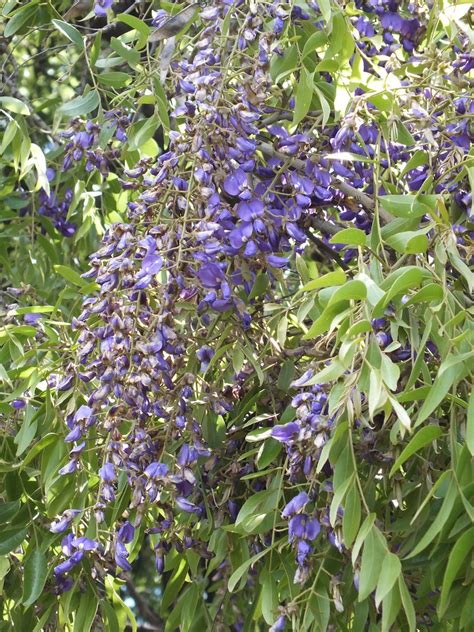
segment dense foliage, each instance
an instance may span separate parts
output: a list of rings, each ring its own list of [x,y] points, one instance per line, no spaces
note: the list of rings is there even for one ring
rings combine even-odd
[[[469,390],[472,377],[473,201],[474,31],[468,2],[375,0],[331,1],[217,0],[209,4],[108,0],[61,2],[8,0],[1,2],[0,56],[0,314],[1,451],[0,558],[2,630],[64,630],[299,631],[473,630],[472,549],[474,545],[474,402]]]

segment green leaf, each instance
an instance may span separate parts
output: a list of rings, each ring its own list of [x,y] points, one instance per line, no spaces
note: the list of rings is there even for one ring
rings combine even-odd
[[[471,393],[468,406],[466,426],[466,433],[465,440],[470,453],[474,456],[474,389]]]
[[[345,244],[354,245],[358,246],[366,244],[367,236],[364,231],[356,228],[348,228],[340,231],[331,237],[330,243],[338,243]]]
[[[276,582],[273,577],[272,573],[265,569],[260,576],[259,581],[261,585],[262,614],[264,619],[268,625],[272,624],[275,618],[275,614],[278,604],[278,587]]]
[[[296,125],[300,123],[309,111],[311,104],[313,93],[313,73],[311,73],[303,66],[300,72],[300,78],[296,89],[295,98],[295,106],[293,120],[293,124]]]
[[[330,0],[319,0],[318,5],[325,21],[329,23],[331,16],[331,9]]]
[[[97,79],[100,83],[104,85],[109,86],[116,88],[120,88],[126,86],[131,80],[130,75],[124,72],[118,71],[112,71],[103,73],[97,75]]]
[[[350,549],[359,529],[361,517],[361,508],[360,497],[356,483],[354,481],[346,496],[344,507],[344,511],[342,523],[344,543],[346,549]]]
[[[137,45],[138,50],[139,50],[145,47],[149,37],[151,30],[145,22],[135,16],[125,13],[121,13],[116,16],[116,20],[122,22],[126,24],[137,31],[140,36]]]
[[[443,431],[439,426],[429,425],[419,430],[404,449],[391,468],[389,476],[392,477],[395,472],[412,456],[419,450],[431,443],[442,435]]]
[[[0,555],[4,555],[10,552],[18,547],[25,539],[29,529],[21,527],[22,528],[18,528],[0,531]]]
[[[442,372],[442,367],[441,367],[428,395],[425,400],[418,414],[416,425],[419,425],[429,417],[443,401],[451,388],[463,371],[463,366],[453,365]]]
[[[354,474],[351,474],[344,482],[337,487],[331,501],[329,518],[331,526],[334,527],[337,516],[338,509],[341,505],[344,498],[349,487],[352,483],[354,479]]]
[[[164,611],[172,604],[182,587],[189,569],[186,559],[182,558],[179,563],[173,574],[166,585],[161,604],[161,610]]]
[[[4,524],[9,522],[18,512],[21,505],[19,500],[16,500],[8,502],[0,502],[0,524]]]
[[[84,287],[88,284],[87,280],[83,279],[76,271],[69,267],[64,265],[54,265],[54,270],[64,278],[71,283],[80,287]]]
[[[132,68],[134,68],[139,64],[140,60],[140,53],[136,50],[123,43],[121,40],[115,37],[112,37],[110,43],[111,48],[115,52],[127,62]]]
[[[400,609],[401,605],[400,590],[397,582],[383,600],[382,609],[382,628],[381,632],[390,632]]]
[[[87,114],[98,108],[100,101],[99,93],[95,90],[90,90],[88,93],[77,97],[65,103],[58,108],[58,113],[62,116],[72,118],[81,115]]]
[[[460,537],[455,543],[450,553],[443,580],[438,608],[438,616],[441,618],[446,610],[450,589],[461,567],[468,562],[471,550],[474,546],[474,527],[472,527],[464,533]]]
[[[233,592],[239,582],[244,575],[253,564],[260,559],[269,552],[272,548],[264,548],[264,549],[252,557],[248,559],[237,568],[232,574],[229,579],[227,589],[228,587],[229,592]]]
[[[396,234],[386,240],[388,245],[399,252],[409,254],[424,253],[428,249],[429,243],[428,239],[424,231],[404,231]]]
[[[328,273],[321,276],[311,281],[303,286],[300,291],[304,292],[308,292],[317,289],[333,286],[341,285],[345,283],[347,278],[345,273],[340,267],[336,270]]]
[[[306,40],[301,56],[302,60],[318,48],[320,48],[327,43],[327,34],[322,30],[314,33]]]
[[[49,433],[37,442],[29,451],[25,457],[21,465],[22,468],[28,464],[39,454],[48,446],[59,439],[59,435],[53,433]]]
[[[153,136],[160,123],[158,116],[154,115],[149,118],[139,122],[138,128],[134,125],[134,130],[129,132],[129,146],[132,150],[140,148],[143,145]]]
[[[383,562],[385,557],[386,551],[381,541],[381,537],[376,527],[372,526],[364,542],[364,546],[362,555],[359,582],[359,588],[358,601],[361,602],[367,598],[376,588],[381,571]]]
[[[83,39],[80,33],[72,24],[56,19],[52,19],[51,21],[54,27],[64,35],[70,41],[75,44],[81,49],[84,49],[84,44]]]
[[[14,438],[14,442],[17,446],[16,456],[20,456],[28,447],[33,439],[35,437],[38,425],[37,415],[35,415],[35,410],[29,405],[28,405],[25,413],[23,422],[19,431]]]
[[[332,294],[327,306],[328,308],[339,302],[347,300],[358,300],[365,299],[367,295],[367,290],[366,286],[362,281],[356,280],[350,280]]]
[[[24,582],[22,604],[27,607],[34,603],[41,595],[45,584],[48,573],[48,565],[46,556],[36,547],[31,554],[27,558],[24,567]]]
[[[376,513],[370,513],[365,519],[360,529],[358,534],[351,554],[352,563],[354,566],[358,556],[361,548],[365,540],[375,521],[376,517]]]
[[[331,111],[331,107],[323,93],[316,83],[313,83],[313,89],[319,100],[321,108],[323,114],[321,123],[323,127],[325,127],[330,117]]]
[[[37,2],[29,3],[18,11],[13,16],[7,23],[4,29],[3,33],[4,37],[8,38],[12,36],[16,33],[33,18],[37,11]]]
[[[283,364],[278,377],[277,384],[277,388],[285,392],[289,390],[291,382],[293,381],[295,370],[295,366],[293,360],[287,359]]]
[[[413,304],[423,302],[431,302],[436,301],[437,303],[441,302],[444,297],[444,292],[442,286],[434,283],[431,283],[424,286],[419,290],[405,303],[405,308]]]
[[[405,559],[409,559],[417,555],[427,547],[439,533],[449,518],[457,497],[456,484],[451,473],[448,473],[447,479],[449,476],[450,482],[440,509],[433,522],[411,552],[407,555]]]
[[[381,201],[383,208],[395,216],[404,218],[419,217],[428,214],[434,209],[439,197],[438,195],[386,195],[381,197]]]
[[[411,420],[407,412],[403,406],[393,397],[389,397],[389,400],[397,417],[401,423],[407,430],[411,430]]]
[[[17,98],[9,96],[0,96],[0,108],[4,108],[17,114],[26,115],[26,116],[30,115],[30,111],[27,105]]]
[[[330,361],[330,364],[320,371],[318,372],[305,382],[305,386],[311,386],[317,384],[324,384],[335,380],[339,378],[344,372],[346,368],[338,359]]]
[[[405,611],[406,616],[409,628],[409,632],[416,632],[417,626],[416,618],[416,614],[412,599],[409,592],[404,579],[403,575],[401,574],[398,579],[398,585],[402,604]]]
[[[381,602],[390,591],[398,578],[402,569],[400,560],[397,555],[390,552],[387,552],[383,560],[382,569],[377,583],[377,587],[375,597],[375,601],[377,609]]]
[[[74,632],[88,632],[91,630],[98,607],[98,600],[94,592],[89,589],[86,593],[82,594],[80,600],[79,607],[76,613],[74,623]]]
[[[415,266],[410,266],[396,271],[388,276],[381,285],[381,289],[386,291],[385,296],[378,302],[373,311],[373,317],[376,318],[382,316],[385,308],[390,301],[395,297],[405,292],[406,290],[418,287],[422,282],[427,272]]]

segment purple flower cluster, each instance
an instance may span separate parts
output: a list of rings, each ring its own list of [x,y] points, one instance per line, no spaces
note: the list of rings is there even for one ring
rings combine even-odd
[[[293,397],[291,404],[295,411],[295,420],[283,425],[275,425],[272,430],[272,437],[284,445],[288,456],[288,467],[290,480],[297,480],[302,473],[306,478],[312,473],[314,464],[319,457],[320,452],[327,440],[334,420],[328,416],[327,407],[327,396],[322,386],[315,385]],[[313,374],[313,370],[309,370],[299,379],[292,383],[292,387],[299,388],[305,385],[311,378]]]
[[[232,411],[235,395],[248,393],[247,372],[236,370],[232,387],[210,382],[222,356],[216,352],[218,331],[220,349],[244,338],[251,327],[258,328],[259,306],[252,292],[262,275],[270,294],[280,281],[289,279],[294,254],[304,251],[315,216],[337,228],[352,224],[369,233],[373,216],[362,199],[342,193],[337,183],[346,182],[357,192],[374,193],[374,162],[381,151],[381,193],[387,192],[382,179],[389,164],[404,167],[414,153],[432,142],[430,134],[407,127],[413,134],[413,146],[380,137],[374,107],[360,89],[348,114],[336,126],[322,130],[318,139],[310,128],[297,129],[272,122],[275,109],[268,104],[273,85],[268,64],[288,20],[307,20],[307,15],[298,8],[289,11],[280,3],[251,5],[236,40],[235,78],[228,71],[225,50],[220,44],[227,2],[219,2],[201,12],[204,28],[191,55],[172,62],[171,80],[176,101],[168,148],[155,160],[145,159],[123,172],[120,184],[129,195],[128,220],[110,227],[85,276],[98,284],[98,293],[84,301],[81,314],[73,322],[77,345],[76,359],[58,388],[65,391],[80,384],[85,403],[66,418],[71,457],[60,473],[66,476],[81,468],[81,457],[92,434],[101,458],[100,479],[94,513],[99,524],[124,483],[129,486],[128,522],[120,526],[107,547],[118,569],[130,570],[128,545],[140,524],[161,537],[155,551],[157,568],[161,573],[164,555],[174,546],[178,550],[193,547],[205,556],[201,543],[190,537],[181,523],[204,518],[204,499],[214,464],[223,456],[208,446],[205,424]],[[328,397],[323,385],[306,386],[313,374],[311,369],[290,386],[304,390],[293,397],[294,421],[273,427],[270,435],[283,445],[288,458],[288,475],[291,483],[307,482],[335,421],[328,413]],[[114,154],[97,123],[74,121],[66,136],[64,170],[85,159],[87,170],[97,169],[106,176]],[[302,583],[309,573],[309,557],[321,526],[314,514],[306,511],[310,497],[303,491],[286,505],[282,515],[288,522],[289,541],[295,547],[298,570],[295,580]],[[356,28],[368,38],[382,27],[386,47],[398,39],[406,55],[412,52],[420,38],[419,18],[396,17],[392,3],[369,3],[377,20],[357,19]],[[451,140],[440,140],[439,169],[457,152],[464,155],[469,126],[456,121]],[[69,584],[61,579],[82,560],[83,550],[100,553],[99,547],[76,547],[72,538],[57,576],[64,591]],[[118,111],[106,115],[118,143],[126,142],[127,117]],[[400,182],[408,190],[424,183],[421,167],[413,167]],[[374,328],[380,347],[387,347],[391,341],[383,326]],[[435,140],[445,138],[447,116],[439,117]],[[249,67],[248,50],[252,45],[259,52]],[[412,353],[408,348],[396,350],[401,361]],[[167,16],[159,11],[153,23],[159,27]],[[469,113],[471,105],[463,101],[454,106]],[[433,97],[421,92],[417,97],[425,105]],[[231,500],[228,512],[234,517],[238,506]],[[356,252],[346,248],[343,260],[348,261]],[[272,30],[265,29],[265,18],[274,20]],[[341,152],[356,154],[350,163]],[[439,185],[449,191],[450,177]],[[232,107],[228,107],[226,94],[232,94]],[[60,530],[71,522],[68,515]]]
[[[316,517],[309,515],[302,511],[310,501],[310,499],[306,492],[301,492],[284,507],[282,513],[282,517],[289,520],[288,526],[289,542],[295,544],[296,552],[296,559],[298,567],[294,579],[294,583],[304,583],[309,575],[309,571],[308,558],[313,549],[311,542],[316,539],[320,531],[320,525]]]
[[[72,121],[68,130],[62,132],[61,136],[67,140],[63,164],[63,170],[65,171],[73,167],[75,163],[81,162],[85,158],[85,168],[88,173],[96,169],[105,177],[109,174],[111,162],[119,156],[118,148],[109,146],[114,141],[118,142],[119,146],[127,140],[126,130],[130,123],[128,116],[120,110],[112,110],[104,113],[105,121],[103,127],[96,123],[89,120],[85,122],[78,118]]]

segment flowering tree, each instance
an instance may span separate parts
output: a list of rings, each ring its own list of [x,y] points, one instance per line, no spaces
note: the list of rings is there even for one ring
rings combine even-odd
[[[356,0],[352,2],[217,0],[207,5],[143,1],[47,2],[2,1],[0,251],[3,325],[0,329],[1,442],[0,568],[4,630],[223,630],[368,630],[473,630],[474,403],[468,392],[472,373],[472,232],[474,34],[468,3]]]

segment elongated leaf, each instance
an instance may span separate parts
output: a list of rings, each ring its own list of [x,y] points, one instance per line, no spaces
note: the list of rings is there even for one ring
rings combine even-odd
[[[417,418],[416,425],[420,424],[428,418],[443,401],[450,389],[462,372],[463,367],[459,365],[451,366],[440,374],[436,378],[430,391],[424,402],[422,407],[418,414]]]
[[[326,287],[341,285],[346,282],[346,275],[344,271],[340,268],[336,270],[323,275],[311,281],[304,285],[301,291],[310,291]]]
[[[362,555],[359,582],[359,594],[358,598],[359,602],[365,600],[371,593],[376,588],[381,571],[385,555],[385,550],[382,544],[376,527],[372,526],[364,542],[364,547]]]
[[[4,108],[17,114],[26,115],[30,115],[30,111],[27,105],[17,98],[9,96],[0,96],[0,109]]]
[[[430,425],[419,430],[404,449],[395,462],[390,471],[389,477],[392,477],[395,472],[412,456],[419,450],[431,443],[436,439],[440,437],[443,433],[442,429],[438,426]]]
[[[471,454],[474,456],[474,389],[470,396],[467,415],[466,430],[466,443]]]
[[[377,608],[381,602],[390,591],[397,580],[401,572],[401,562],[397,555],[388,552],[383,560],[382,569],[378,580],[375,598]]]
[[[95,594],[90,590],[89,590],[81,596],[79,607],[76,613],[74,624],[74,632],[90,632],[93,624],[98,605],[98,600]]]
[[[88,114],[97,108],[100,103],[100,97],[96,90],[90,90],[87,94],[79,96],[64,104],[59,107],[58,113],[64,117],[72,118],[76,116]]]
[[[453,583],[461,567],[468,562],[471,549],[474,547],[474,526],[467,530],[455,543],[450,553],[442,584],[441,593],[438,609],[438,614],[441,619],[446,609],[450,590]]]
[[[401,600],[406,616],[408,624],[408,628],[409,632],[416,632],[417,625],[416,620],[416,614],[412,599],[409,592],[404,579],[403,575],[399,575],[398,582]]]
[[[36,548],[28,557],[25,563],[24,572],[23,605],[28,606],[32,604],[41,596],[45,584],[48,573],[48,565],[46,555]]]
[[[270,551],[270,547],[266,549],[264,549],[252,557],[247,560],[236,569],[233,573],[229,579],[228,586],[228,590],[232,593],[241,579],[248,570],[250,566],[260,559]]]
[[[55,28],[59,31],[73,43],[81,49],[84,49],[84,44],[83,39],[80,33],[73,25],[63,21],[55,19],[51,20],[51,21]]]
[[[4,524],[9,522],[18,512],[20,508],[20,500],[15,500],[10,502],[4,502],[0,503],[0,524]]]
[[[18,547],[25,539],[29,529],[23,528],[18,528],[0,531],[0,555],[4,555],[10,552]]]
[[[359,529],[361,517],[361,504],[359,492],[356,483],[353,483],[346,496],[344,507],[343,522],[343,533],[344,543],[347,549],[350,549]]]
[[[365,232],[359,229],[355,228],[348,228],[340,231],[331,237],[330,243],[337,243],[344,244],[357,245],[357,246],[366,244],[367,236]]]
[[[295,96],[295,106],[293,119],[293,123],[296,125],[304,118],[309,111],[313,94],[313,75],[307,71],[304,66],[301,71],[300,77]]]
[[[405,559],[409,559],[417,555],[427,547],[439,533],[448,520],[457,497],[456,489],[456,485],[451,473],[449,474],[450,482],[446,494],[440,509],[436,517],[431,525],[409,555],[407,555]]]
[[[16,33],[31,20],[36,13],[38,9],[37,3],[35,2],[25,6],[13,15],[11,19],[7,23],[4,29],[4,37],[8,38],[12,36]]]

